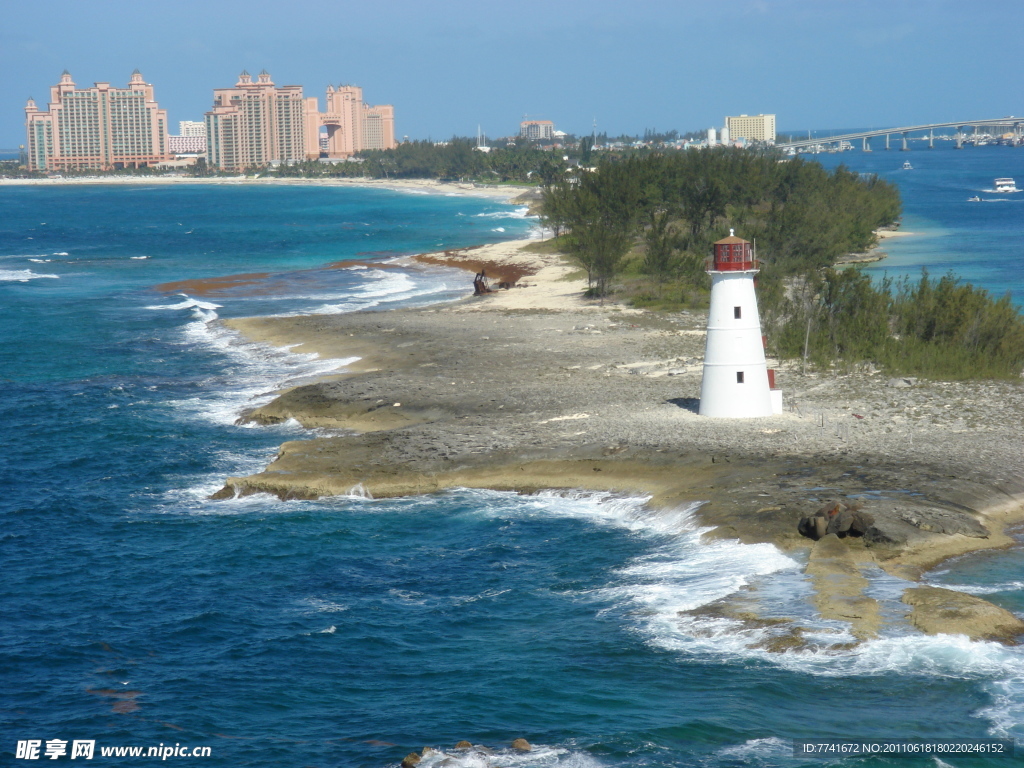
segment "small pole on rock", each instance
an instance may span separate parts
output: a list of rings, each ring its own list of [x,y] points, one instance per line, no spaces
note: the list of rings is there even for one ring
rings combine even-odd
[[[802,367],[802,375],[806,375],[806,365],[808,356],[809,338],[811,323],[811,317],[809,313],[808,317],[806,331]]]

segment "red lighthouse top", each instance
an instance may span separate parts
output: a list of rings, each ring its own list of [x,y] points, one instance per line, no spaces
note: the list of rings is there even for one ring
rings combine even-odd
[[[740,271],[757,269],[757,265],[755,260],[751,243],[734,235],[730,229],[730,236],[713,243],[714,253],[712,271]]]

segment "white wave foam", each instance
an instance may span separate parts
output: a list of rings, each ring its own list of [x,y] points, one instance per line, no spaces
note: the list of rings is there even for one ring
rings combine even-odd
[[[490,231],[496,232],[500,232],[502,233],[506,231],[504,227],[496,227],[498,228],[494,228]]]
[[[1024,675],[1020,674],[1022,667],[1018,667],[1017,674],[992,683],[988,689],[993,698],[993,703],[975,713],[975,716],[988,720],[992,724],[988,733],[997,738],[1015,738],[1019,740],[1024,738],[1024,691]]]
[[[51,255],[56,256],[60,256],[65,257],[69,256],[69,252],[55,252]]]
[[[59,279],[59,275],[49,274],[42,274],[36,273],[29,269],[22,270],[0,270],[0,282],[27,282],[34,279],[46,278],[55,279]]]
[[[309,598],[303,602],[316,612],[321,613],[337,613],[344,612],[349,610],[349,605],[341,604],[330,601],[317,598]]]
[[[421,768],[436,768],[443,765],[447,768],[537,768],[552,766],[560,768],[599,768],[605,764],[588,754],[560,747],[541,745],[532,745],[530,752],[521,752],[510,749],[495,750],[474,748],[463,750],[444,751],[435,749],[427,750],[418,764]]]
[[[146,260],[150,258],[149,256],[135,256],[129,258],[132,260]]]
[[[841,646],[854,640],[846,623],[821,619],[811,607],[811,586],[800,564],[769,544],[747,545],[731,540],[704,541],[694,518],[696,503],[666,513],[647,509],[644,498],[620,498],[610,494],[549,492],[523,499],[523,514],[546,514],[587,519],[596,524],[619,527],[650,539],[650,549],[614,573],[617,583],[578,596],[611,605],[599,613],[618,617],[633,626],[651,645],[690,657],[758,660],[796,673],[827,677],[913,675],[972,680],[992,689],[994,704],[976,714],[990,721],[995,734],[1024,736],[1024,650],[993,642],[973,641],[962,635],[924,635],[891,628],[889,634],[847,649]],[[738,620],[680,614],[736,593],[755,601],[760,615],[793,618],[810,644],[805,648],[776,654],[758,646],[777,629],[750,628]],[[897,601],[904,584],[878,570],[864,573],[870,580],[869,594],[888,602]],[[496,514],[508,514],[508,505],[494,505]]]
[[[505,211],[489,212],[474,214],[474,217],[493,219],[518,219],[537,218],[529,216],[529,207],[521,207],[511,211]]]
[[[1024,590],[1024,582],[1015,580],[991,585],[964,585],[941,583],[930,583],[928,585],[976,595],[993,594],[1007,592],[1015,592]]]
[[[149,305],[144,308],[151,310],[176,310],[196,308],[203,310],[215,310],[222,307],[223,305],[191,299],[186,297],[186,300],[175,304],[163,305]]]
[[[446,283],[426,284],[421,280],[415,280],[406,272],[370,269],[356,273],[365,281],[363,285],[354,287],[342,297],[342,301],[331,301],[310,309],[303,309],[281,315],[288,316],[311,314],[338,314],[365,310],[396,302],[409,301],[443,293],[450,290]]]
[[[731,746],[723,748],[718,751],[718,756],[736,759],[745,762],[752,758],[768,758],[791,757],[793,753],[792,741],[787,740],[776,737],[748,740],[744,744]]]
[[[193,312],[199,316],[182,329],[185,343],[207,349],[227,358],[231,365],[222,378],[210,382],[211,386],[203,396],[169,402],[174,407],[188,415],[221,424],[233,424],[244,410],[257,407],[271,401],[280,390],[314,380],[345,367],[360,358],[324,359],[315,353],[299,354],[286,349],[245,341],[234,331],[211,321],[216,319],[216,314],[196,307]]]

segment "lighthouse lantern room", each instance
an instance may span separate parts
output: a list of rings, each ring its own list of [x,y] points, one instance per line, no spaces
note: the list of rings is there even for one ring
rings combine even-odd
[[[752,418],[769,416],[782,411],[781,390],[774,389],[774,372],[767,369],[755,290],[754,277],[759,270],[752,244],[738,237],[730,229],[730,236],[714,243],[714,255],[708,269],[712,282],[699,413],[703,416],[726,418]]]

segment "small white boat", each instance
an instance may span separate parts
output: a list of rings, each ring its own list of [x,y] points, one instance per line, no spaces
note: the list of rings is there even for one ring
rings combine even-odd
[[[1016,186],[1013,178],[996,178],[994,183],[995,185],[995,191],[1001,193],[1016,192],[1020,191]]]
[[[970,202],[979,202],[983,200],[978,196],[976,195],[967,199]]]
[[[905,161],[903,164],[902,169],[905,170],[913,170],[913,167],[909,161]]]

